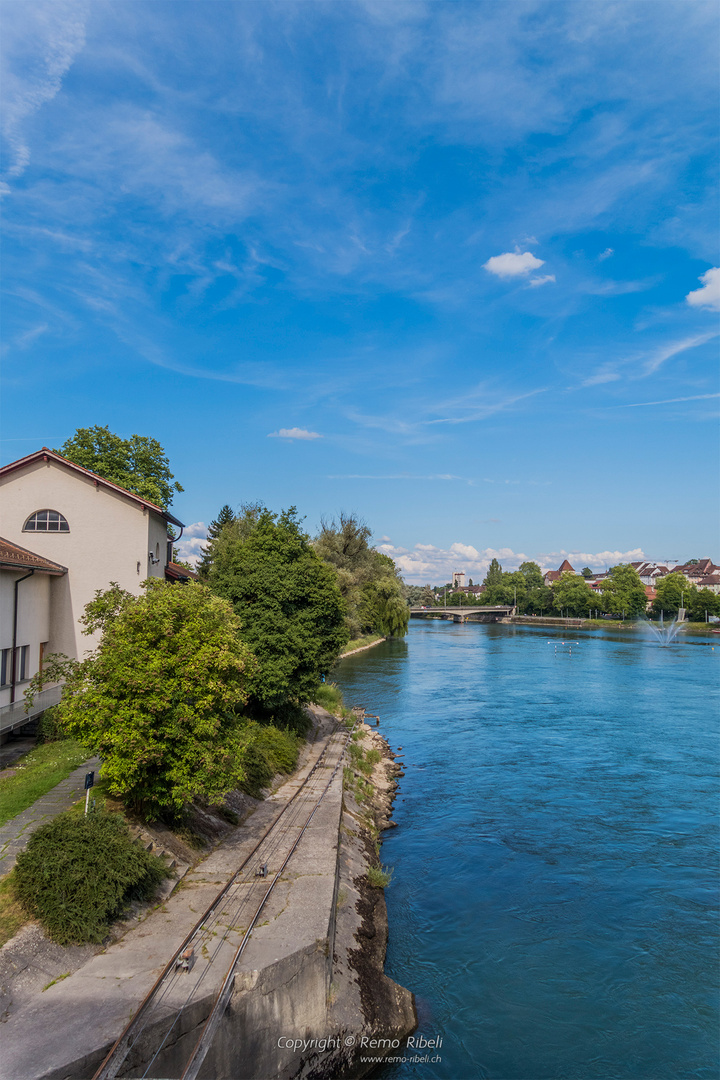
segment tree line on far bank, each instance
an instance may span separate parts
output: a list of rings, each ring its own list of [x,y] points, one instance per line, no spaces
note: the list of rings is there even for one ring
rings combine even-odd
[[[636,570],[630,564],[619,564],[611,569],[598,590],[590,588],[586,579],[592,573],[588,570],[578,575],[566,571],[550,586],[545,584],[542,570],[536,562],[525,562],[515,571],[503,571],[497,559],[493,559],[482,584],[482,593],[476,597],[452,589],[450,585],[437,589],[430,586],[413,587],[409,602],[431,607],[441,602],[436,599],[438,592],[443,593],[443,602],[453,607],[471,603],[482,605],[517,605],[520,614],[548,615],[555,614],[586,618],[596,613],[631,618],[647,614],[647,597],[644,586]],[[709,589],[699,589],[679,573],[671,573],[659,580],[650,611],[653,616],[673,616],[684,606],[691,621],[704,621],[706,616],[720,616],[720,598]]]

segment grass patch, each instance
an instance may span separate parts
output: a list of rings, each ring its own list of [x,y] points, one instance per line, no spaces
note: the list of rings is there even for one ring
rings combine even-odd
[[[369,884],[373,887],[384,888],[390,883],[392,876],[392,870],[387,867],[369,867],[367,871],[367,877]]]
[[[314,696],[314,703],[325,709],[334,715],[340,716],[344,707],[343,702],[342,693],[335,683],[323,683],[317,689]]]
[[[31,916],[25,911],[16,894],[15,869],[0,881],[0,947],[12,938],[23,925],[30,921]]]
[[[340,655],[342,656],[357,649],[363,648],[376,643],[384,639],[384,636],[379,634],[370,634],[359,638],[351,640],[343,649]]]
[[[41,992],[44,992],[51,987],[67,978],[71,975],[71,972],[67,972],[50,981],[50,982],[43,987]]]
[[[30,806],[39,798],[48,792],[88,759],[91,754],[74,739],[64,739],[39,745],[14,763],[15,774],[0,780],[0,825],[4,824]]]
[[[36,830],[29,840],[26,850],[18,855],[15,871],[15,894],[22,906],[39,920],[50,937],[60,944],[102,942],[112,922],[120,916],[131,901],[153,897],[161,881],[172,873],[162,860],[147,851],[133,839],[121,815],[102,812],[82,817],[66,812]]]

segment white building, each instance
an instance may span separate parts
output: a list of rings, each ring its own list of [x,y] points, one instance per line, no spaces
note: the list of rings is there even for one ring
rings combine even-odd
[[[173,554],[167,531],[168,523],[183,527],[180,521],[163,509],[44,448],[39,451],[0,468],[0,533],[5,540],[0,559],[0,644],[3,660],[0,710],[21,698],[27,681],[37,672],[44,654],[59,652],[78,659],[97,644],[97,636],[83,634],[78,620],[97,590],[107,589],[112,581],[136,596],[147,577],[164,578]]]

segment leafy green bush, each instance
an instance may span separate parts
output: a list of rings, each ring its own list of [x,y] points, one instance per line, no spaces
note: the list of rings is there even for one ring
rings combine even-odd
[[[42,713],[38,721],[37,730],[37,739],[38,743],[46,743],[66,739],[67,735],[62,724],[57,707],[53,706]]]
[[[242,772],[245,778],[241,785],[241,789],[254,796],[259,796],[263,788],[267,787],[274,776],[279,772],[288,774],[295,768],[299,752],[300,740],[293,732],[282,730],[273,726],[250,722],[246,729],[249,735],[247,744],[243,750],[241,758]]]
[[[162,880],[171,874],[163,861],[145,850],[133,840],[123,819],[119,815],[102,812],[83,817],[66,812],[38,829],[31,838],[25,851],[19,854],[15,871],[15,893],[21,904],[41,922],[51,938],[60,944],[99,942],[106,936],[111,922],[119,916],[131,900],[151,898]]]

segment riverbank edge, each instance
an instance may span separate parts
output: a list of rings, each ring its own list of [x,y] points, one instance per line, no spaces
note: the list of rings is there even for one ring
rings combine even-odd
[[[342,816],[340,821],[332,960],[327,1029],[336,1044],[328,1051],[312,1051],[299,1069],[281,1080],[359,1080],[373,1072],[387,1055],[394,1055],[418,1026],[415,995],[386,976],[384,969],[390,929],[384,888],[370,883],[369,870],[381,870],[380,854],[383,831],[397,826],[390,818],[400,778],[405,775],[386,739],[376,730],[361,722],[356,729],[357,741],[365,753],[376,750],[381,760],[374,764],[370,776],[348,763],[344,771]]]
[[[347,657],[354,655],[372,648],[387,640],[387,638],[383,636],[379,636],[376,640],[370,643],[340,654],[338,658],[338,662]]]

